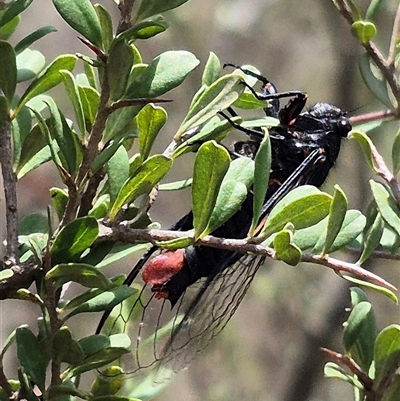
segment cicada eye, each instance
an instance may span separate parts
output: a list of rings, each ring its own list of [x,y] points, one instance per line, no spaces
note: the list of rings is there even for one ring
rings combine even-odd
[[[342,118],[338,120],[337,124],[339,132],[342,137],[347,137],[348,133],[352,130],[352,127],[350,122],[346,117],[342,117]]]

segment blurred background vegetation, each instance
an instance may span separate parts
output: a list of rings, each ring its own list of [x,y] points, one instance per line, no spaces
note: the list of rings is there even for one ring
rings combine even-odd
[[[348,285],[322,266],[299,266],[292,268],[284,264],[267,262],[256,277],[247,296],[230,323],[214,343],[193,362],[188,370],[180,374],[159,400],[172,401],[260,400],[283,401],[353,399],[352,388],[342,383],[323,378],[323,365],[327,359],[318,348],[322,346],[341,351],[341,324],[346,318],[345,307],[350,305]],[[191,50],[204,64],[211,50],[224,62],[254,65],[282,91],[296,89],[308,91],[310,104],[320,101],[332,103],[353,115],[383,109],[363,85],[358,69],[358,57],[362,50],[350,33],[350,28],[329,0],[191,0],[179,9],[164,14],[171,26],[165,33],[145,42],[137,44],[146,63],[165,50]],[[18,40],[42,25],[54,25],[58,31],[38,42],[35,47],[45,54],[48,62],[61,53],[87,52],[72,30],[59,17],[48,0],[36,0],[22,16],[23,22],[13,40]],[[337,182],[348,195],[350,206],[364,211],[370,199],[367,167],[356,144],[351,140],[345,142],[338,163],[324,187],[327,192]],[[57,184],[57,173],[45,165],[19,182],[20,215],[45,210],[50,201],[48,189]],[[165,106],[170,117],[157,148],[161,152],[170,141],[185,114],[192,96],[199,87],[202,70],[201,66],[186,79],[182,86],[165,96],[174,101]],[[162,193],[152,209],[152,217],[166,228],[190,208],[190,192]],[[35,311],[27,310],[25,303],[8,301],[0,313],[3,340],[17,324],[35,319]],[[398,0],[387,0],[377,19],[378,32],[377,43],[386,50]],[[369,294],[377,313],[379,328],[399,321],[398,308],[387,299],[375,294]],[[384,156],[390,148],[395,134],[395,125],[389,123],[372,133],[373,140]],[[398,267],[387,261],[378,261],[366,266],[400,287]],[[176,175],[168,180],[188,177],[191,171],[190,156],[174,168]],[[54,95],[64,113],[70,115],[63,90],[60,85]],[[117,18],[117,7],[112,0],[99,1]],[[95,321],[87,323],[82,316],[79,322],[87,330],[97,325]],[[117,268],[126,272],[136,263],[132,260]],[[0,227],[5,225],[1,214]]]

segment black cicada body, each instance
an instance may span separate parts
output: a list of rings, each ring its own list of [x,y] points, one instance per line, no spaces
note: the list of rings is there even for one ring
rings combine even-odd
[[[156,372],[155,380],[159,381],[186,367],[196,354],[202,350],[224,327],[236,310],[264,259],[253,255],[243,255],[235,252],[199,246],[191,246],[183,250],[165,252],[149,260],[158,247],[154,247],[139,261],[125,282],[130,285],[141,277],[143,283],[138,296],[132,301],[129,307],[121,306],[120,310],[113,318],[113,325],[106,324],[111,331],[128,330],[132,341],[135,345],[132,357],[133,362],[130,372]],[[269,100],[269,106],[265,109],[266,115],[279,118],[280,125],[270,128],[272,159],[270,179],[263,212],[264,217],[268,215],[271,209],[287,192],[296,187],[307,184],[319,186],[324,182],[340,151],[341,141],[352,130],[349,121],[339,108],[325,103],[318,103],[306,111],[302,112],[308,96],[303,92],[296,91],[279,93],[273,85],[263,77],[243,69],[244,73],[257,77],[263,84],[262,94],[257,94],[251,89],[258,98]],[[245,238],[251,225],[253,203],[250,191],[240,210],[229,220],[211,234],[218,237],[238,239]],[[231,122],[235,127],[249,135],[251,140],[235,144],[235,154],[254,156],[262,139],[261,131],[243,128]],[[174,230],[189,230],[193,228],[191,211],[174,226]],[[280,109],[280,98],[291,97],[290,101]],[[99,331],[106,320],[107,314],[99,325]]]

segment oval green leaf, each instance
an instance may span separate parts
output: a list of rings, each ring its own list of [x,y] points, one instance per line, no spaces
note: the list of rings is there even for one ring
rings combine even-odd
[[[373,195],[380,213],[387,224],[400,236],[400,211],[399,207],[393,197],[385,187],[383,184],[370,180],[370,184]]]
[[[93,6],[89,0],[52,0],[54,5],[61,16],[70,26],[97,47],[101,48],[102,44],[102,36],[100,22]]]
[[[385,376],[389,370],[399,365],[400,361],[400,326],[393,324],[383,329],[378,335],[376,339],[374,354],[375,368],[375,373],[374,386],[375,388],[379,387],[380,382],[385,379]]]
[[[98,224],[96,219],[92,217],[81,217],[71,222],[61,229],[55,239],[51,249],[52,265],[74,261],[80,254],[91,246],[98,236],[99,230]]]
[[[139,131],[139,148],[142,159],[145,160],[147,159],[149,155],[154,142],[158,134],[167,121],[167,112],[161,107],[155,106],[151,104],[147,104],[138,114],[137,120]]]
[[[193,224],[195,232],[195,238],[199,238],[206,228],[215,205],[218,194],[223,178],[229,167],[230,161],[230,156],[226,149],[213,141],[209,141],[201,146],[196,156],[194,167],[192,188],[193,212]]]
[[[12,101],[14,96],[17,80],[17,76],[16,55],[12,46],[7,42],[0,40],[0,89],[4,94],[10,105]]]
[[[133,82],[131,82],[125,94],[124,98],[152,98],[157,97],[180,85],[189,73],[199,64],[199,60],[191,53],[186,51],[168,51],[158,56],[141,72],[137,75]]]
[[[68,263],[64,264],[59,264],[54,267],[46,274],[46,278],[54,281],[56,288],[58,288],[68,282],[75,282],[89,288],[95,288],[108,289],[112,284],[108,278],[97,268],[91,265],[80,263]]]
[[[139,196],[146,193],[149,193],[153,188],[166,174],[170,169],[172,165],[172,160],[162,155],[154,155],[145,161],[141,167],[136,171],[135,176],[126,182],[122,187],[110,211],[109,218],[113,220],[124,204],[131,202]]]
[[[340,231],[346,215],[348,202],[346,196],[342,190],[338,185],[335,185],[335,190],[330,208],[326,235],[325,242],[322,252],[323,255],[329,251],[337,236]]]
[[[210,52],[208,59],[206,63],[202,77],[202,85],[209,86],[212,84],[219,78],[221,70],[221,65],[220,61],[214,52]]]
[[[376,338],[376,326],[375,317],[372,306],[369,302],[363,301],[354,306],[346,323],[343,334],[343,343],[347,354],[366,372],[368,372],[373,358],[375,338]]]
[[[18,114],[19,111],[25,103],[36,96],[49,90],[60,83],[62,80],[62,76],[59,70],[65,70],[72,71],[75,66],[77,58],[76,56],[68,55],[63,55],[58,57],[31,83],[22,96],[13,114]]]

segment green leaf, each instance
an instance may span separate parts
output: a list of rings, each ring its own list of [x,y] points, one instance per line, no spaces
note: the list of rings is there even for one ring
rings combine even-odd
[[[219,78],[221,69],[221,65],[220,61],[214,52],[210,52],[208,59],[206,63],[202,77],[202,85],[209,86],[212,84]]]
[[[50,136],[55,139],[59,147],[60,152],[59,155],[60,160],[64,168],[69,172],[73,178],[77,172],[78,167],[83,156],[83,151],[80,143],[74,132],[69,127],[65,118],[53,100],[52,100],[47,103],[50,112],[49,127]]]
[[[1,350],[0,359],[1,363],[0,361],[1,366],[5,366],[3,365],[3,361],[5,354],[10,347],[16,340],[16,331],[18,328],[17,328],[11,332],[4,342],[4,344]],[[21,325],[19,328],[27,328],[30,326],[26,325]]]
[[[366,288],[371,289],[387,297],[393,301],[397,304],[398,304],[398,299],[395,293],[392,291],[384,287],[365,281],[356,278],[351,276],[347,276],[343,274],[342,273],[341,277],[354,284],[365,287]]]
[[[340,249],[349,244],[361,233],[365,226],[365,217],[358,210],[349,210],[347,212],[340,231],[332,245],[329,249],[328,252],[332,253]],[[318,253],[322,252],[325,242],[327,229],[328,217],[316,224],[306,228],[296,230],[294,237],[294,242],[303,250],[314,248],[313,252]]]
[[[167,0],[160,2],[157,0],[145,0],[147,1],[142,1],[139,9],[136,15],[136,21],[140,21],[153,15],[162,13],[169,10],[177,8],[189,0]]]
[[[357,142],[361,148],[363,152],[367,162],[373,172],[377,173],[377,169],[374,161],[373,154],[373,150],[374,146],[372,142],[368,136],[365,133],[356,131],[352,131],[350,137],[356,139]]]
[[[55,265],[59,263],[64,263],[75,260],[84,251],[91,246],[98,236],[99,230],[98,224],[96,219],[92,217],[81,217],[74,220],[61,229],[55,239],[51,249],[52,264]]]
[[[70,281],[79,283],[83,286],[90,288],[95,288],[108,289],[112,284],[108,278],[97,268],[91,265],[82,263],[66,263],[64,264],[59,264],[54,267],[46,274],[46,278],[54,281],[56,288],[57,288]]]
[[[260,235],[261,238],[265,238],[273,233],[282,229],[286,224],[290,222],[298,229],[311,226],[323,219],[329,212],[332,197],[327,194],[321,192],[315,187],[306,185],[295,189],[283,198],[273,209]]]
[[[353,242],[364,229],[365,225],[366,218],[362,213],[357,210],[351,210],[347,211],[340,230],[333,243],[326,251],[331,253],[341,249]],[[314,249],[320,251],[321,249],[318,243]]]
[[[19,388],[24,394],[27,401],[40,401],[40,400],[35,394],[33,390],[33,387],[32,380],[24,373],[23,369],[18,369],[18,374]]]
[[[162,15],[156,15],[140,22],[139,22],[128,29],[119,34],[116,39],[119,40],[125,40],[129,42],[134,41],[138,39],[148,39],[155,36],[160,33],[164,32],[169,26],[168,22],[164,19]]]
[[[97,263],[97,268],[103,268],[107,266],[111,265],[118,261],[119,262],[125,258],[135,253],[139,252],[143,252],[149,248],[148,244],[123,244],[125,245],[115,246],[114,245],[112,253],[108,255],[105,259]]]
[[[88,392],[83,390],[77,389],[73,382],[70,380],[65,380],[59,385],[53,385],[49,387],[48,391],[47,396],[49,400],[55,400],[68,401],[76,398],[71,397],[77,397],[81,399],[87,400],[92,399],[92,394]]]
[[[33,79],[42,71],[45,66],[46,62],[44,55],[40,52],[35,50],[26,49],[18,54],[16,59],[17,65],[17,81],[18,83]]]
[[[129,176],[129,157],[125,147],[121,145],[107,163],[107,170],[109,189],[110,197],[109,201],[112,205],[117,198],[117,197],[124,183],[128,180]]]
[[[353,36],[354,36],[359,40],[361,44],[365,45],[369,43],[375,36],[377,32],[377,30],[376,26],[372,22],[363,20],[359,20],[352,23],[351,29]]]
[[[196,152],[202,143],[210,140],[214,140],[219,143],[221,141],[232,131],[232,126],[230,122],[226,120],[222,121],[217,117],[213,117],[199,129],[196,127],[192,130],[194,134],[190,134],[190,131],[184,133],[179,139],[181,143],[174,151],[172,155],[173,158],[177,158],[183,154],[190,152]],[[237,123],[241,121],[241,117],[235,117],[231,119]]]
[[[348,383],[352,385],[354,387],[360,390],[363,390],[364,388],[360,382],[358,381],[354,375],[349,374],[347,370],[332,362],[328,362],[327,364],[326,362],[324,369],[324,373],[325,377],[338,379]]]
[[[124,383],[123,369],[118,366],[112,366],[102,370],[93,383],[91,388],[91,392],[94,397],[108,395],[113,395],[117,393],[122,387]]]
[[[12,277],[14,274],[13,270],[9,269],[5,269],[1,271],[0,272],[0,282],[3,281],[4,281]]]
[[[84,115],[85,120],[85,124],[88,132],[90,132],[98,110],[99,105],[100,97],[99,93],[94,88],[90,87],[83,87],[78,85],[78,89]]]
[[[376,325],[375,318],[372,306],[369,302],[363,301],[354,306],[346,323],[343,334],[343,343],[347,354],[366,372],[368,372],[373,358],[375,338],[376,338]]]
[[[77,58],[76,56],[68,55],[63,55],[58,57],[31,83],[22,96],[13,114],[18,114],[23,105],[31,99],[38,95],[47,91],[59,84],[62,80],[62,76],[59,70],[67,70],[72,71],[75,66]]]
[[[92,165],[92,171],[95,172],[99,171],[113,156],[121,146],[123,146],[124,142],[128,137],[124,138],[120,138],[119,140],[111,141],[109,143],[95,159]]]
[[[17,170],[20,160],[22,148],[24,142],[28,136],[31,130],[32,120],[31,114],[28,108],[24,107],[18,115],[11,122],[12,126],[13,144],[13,151],[14,155],[13,166],[14,170]]]
[[[292,230],[285,229],[279,232],[275,237],[273,243],[275,251],[275,256],[277,260],[283,261],[291,266],[296,266],[301,260],[302,253],[299,247],[296,246],[293,242],[293,234]]]
[[[115,347],[120,348],[129,348],[131,344],[130,338],[126,334],[120,333],[116,334],[110,335],[109,336],[101,335],[96,334],[85,337],[79,340],[79,343],[84,352],[86,358],[96,354],[103,349]]]
[[[363,290],[358,287],[352,287],[350,288],[351,304],[352,308],[354,308],[359,303],[364,301],[369,302],[368,296],[367,295]]]
[[[250,110],[264,108],[266,107],[268,103],[264,100],[260,100],[255,97],[253,93],[251,93],[244,91],[240,96],[234,103],[233,106],[242,109],[246,110]]]
[[[75,309],[66,316],[63,320],[64,321],[80,313],[95,312],[100,312],[111,309],[117,305],[137,292],[137,289],[132,288],[125,285],[122,285],[107,291],[104,291],[98,295],[81,304]]]
[[[85,372],[94,370],[106,365],[128,353],[130,351],[124,348],[118,348],[114,347],[112,348],[107,348],[100,351],[96,354],[86,358],[82,364],[70,369],[66,377],[70,378],[81,374]]]
[[[330,208],[327,228],[327,232],[324,246],[322,252],[323,255],[327,253],[333,244],[336,238],[340,231],[346,215],[348,202],[346,196],[342,190],[338,185],[335,185],[335,190]]]
[[[27,215],[22,218],[18,225],[18,235],[28,235],[34,233],[48,233],[48,222],[47,217],[37,213],[33,213]]]
[[[0,40],[0,61],[1,59],[0,68],[0,89],[4,94],[10,105],[12,101],[16,90],[17,77],[16,56],[13,47],[7,42]]]
[[[18,54],[22,52],[34,43],[43,37],[51,33],[56,32],[58,32],[56,28],[52,26],[45,26],[36,30],[24,38],[19,42],[17,44],[15,47],[15,52]]]
[[[12,20],[0,27],[0,40],[7,40],[13,35],[19,24],[21,20],[21,16],[16,16],[16,17],[12,19]]]
[[[130,84],[125,94],[124,98],[152,98],[157,97],[180,85],[189,73],[199,64],[199,60],[192,54],[186,51],[168,51],[156,57]]]
[[[207,226],[201,235],[204,236],[211,233],[226,222],[239,210],[241,205],[247,197],[247,188],[245,184],[231,180],[226,180],[224,179],[219,190],[216,202],[207,225]]]
[[[133,50],[125,41],[121,40],[119,41],[114,41],[107,61],[108,77],[110,88],[110,100],[113,101],[120,99],[124,94],[127,89],[128,82],[133,63]]]
[[[194,127],[198,126],[202,124],[212,117],[219,111],[228,107],[236,100],[243,91],[244,87],[241,83],[241,79],[240,75],[229,74],[220,78],[204,91],[194,104],[192,104],[188,113],[174,137],[175,141],[179,141],[183,133]]]
[[[51,158],[57,166],[62,166],[62,162],[60,157],[59,154],[59,148],[56,140],[51,137],[50,131],[48,126],[47,121],[44,120],[40,114],[33,109],[31,109],[36,118],[39,127],[41,132],[46,140]]]
[[[83,351],[78,342],[74,340],[71,332],[67,326],[63,326],[56,332],[53,338],[52,343],[52,348],[53,350],[52,355],[55,361],[59,363],[63,362],[76,365],[82,363],[84,356]]]
[[[162,155],[154,155],[145,161],[135,174],[135,176],[126,182],[121,189],[116,200],[111,209],[109,217],[112,221],[121,209],[123,205],[131,202],[139,196],[150,192],[153,188],[165,175],[170,169],[172,165],[172,160]]]
[[[43,393],[45,390],[46,364],[46,358],[42,350],[42,347],[39,343],[36,337],[28,327],[19,327],[16,331],[16,335],[17,353],[19,362],[24,371],[33,381]]]
[[[363,245],[363,250],[361,255],[357,263],[361,265],[372,255],[375,249],[379,246],[382,236],[384,229],[384,221],[379,213],[378,213],[375,218],[374,222],[369,228],[367,232],[364,236]]]
[[[192,191],[193,209],[193,224],[195,232],[195,238],[199,238],[206,228],[215,205],[220,187],[225,174],[228,170],[230,162],[230,156],[226,149],[213,141],[211,141],[204,144],[200,147],[195,160],[193,175]]]
[[[12,20],[20,14],[26,9],[27,9],[32,2],[34,0],[20,0],[10,3],[10,4],[0,19],[0,27],[4,26],[6,24]]]
[[[60,70],[63,80],[65,89],[74,109],[76,119],[82,138],[85,136],[86,130],[84,115],[82,103],[80,97],[79,91],[73,75],[70,71],[66,70]]]
[[[102,36],[100,23],[94,8],[89,0],[52,0],[54,5],[61,16],[70,26],[97,47],[101,48],[102,44]]]
[[[58,217],[61,222],[61,220],[64,214],[68,200],[68,193],[64,190],[59,188],[53,187],[51,188],[50,189],[50,194],[52,203]]]
[[[255,159],[254,184],[253,191],[254,196],[253,199],[253,217],[251,227],[249,231],[249,235],[252,236],[257,226],[265,199],[268,188],[271,165],[271,145],[268,131],[264,130],[263,129],[264,137],[256,154]]]
[[[108,52],[111,46],[113,39],[113,28],[112,19],[110,15],[106,9],[100,4],[94,4],[94,8],[98,16],[101,28],[102,36],[103,48],[105,52]]]
[[[163,108],[148,104],[142,109],[138,115],[137,119],[139,131],[139,148],[142,159],[145,160],[147,159],[149,155],[154,142],[158,134],[167,121],[167,113]]]
[[[370,21],[374,20],[380,8],[384,2],[384,0],[371,0],[365,15],[365,19]]]
[[[368,53],[363,53],[360,57],[359,66],[362,77],[366,85],[375,96],[387,107],[392,110],[394,110],[394,106],[388,94],[387,83],[382,77],[378,78],[375,76],[371,66],[371,61]]]
[[[47,145],[46,133],[42,131],[41,127],[48,130],[47,125],[42,123],[34,126],[24,141],[21,151],[20,159],[16,170],[18,180],[31,171],[50,160],[52,156],[50,149]],[[54,140],[52,145],[55,151],[59,151],[57,144]],[[43,126],[46,125],[46,128]],[[48,135],[50,137],[49,132]]]
[[[370,179],[370,184],[373,195],[380,213],[387,224],[400,236],[400,210],[398,205],[393,197],[385,187],[385,186]]]
[[[388,372],[400,363],[400,326],[393,324],[383,329],[378,335],[376,339],[374,352],[375,372],[374,389],[378,388],[382,380],[384,380]],[[394,375],[395,368],[393,372]]]

